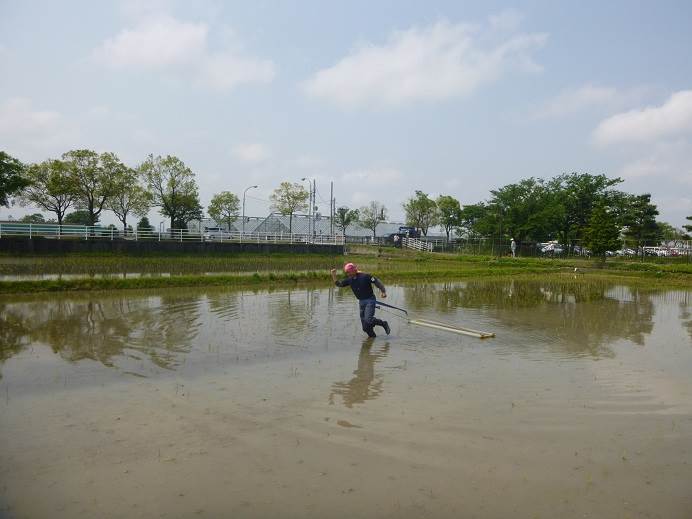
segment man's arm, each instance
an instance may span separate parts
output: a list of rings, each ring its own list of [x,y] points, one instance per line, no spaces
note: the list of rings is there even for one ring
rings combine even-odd
[[[379,279],[373,276],[372,276],[371,280],[376,287],[380,290],[382,299],[387,297],[385,287]]]
[[[350,283],[350,278],[347,278],[343,280],[338,280],[336,276],[336,269],[331,269],[330,272],[333,281],[335,285],[339,287],[343,287],[349,285]]]

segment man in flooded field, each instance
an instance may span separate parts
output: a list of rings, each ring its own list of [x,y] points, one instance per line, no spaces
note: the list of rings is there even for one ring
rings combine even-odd
[[[388,323],[375,317],[376,299],[373,290],[372,285],[374,285],[380,290],[382,298],[386,298],[386,289],[379,279],[369,274],[358,271],[356,266],[352,263],[348,263],[344,265],[344,271],[347,277],[337,281],[336,273],[336,269],[331,269],[331,277],[336,286],[341,287],[350,286],[354,294],[359,301],[360,311],[360,317],[363,331],[370,337],[376,337],[374,330],[375,325],[383,327],[386,333],[390,334],[390,328]]]

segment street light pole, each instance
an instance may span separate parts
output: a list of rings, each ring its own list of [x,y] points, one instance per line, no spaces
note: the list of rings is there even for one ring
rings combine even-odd
[[[245,204],[246,194],[248,190],[254,188],[258,188],[258,185],[254,185],[246,188],[243,193],[242,215],[242,222],[241,241],[244,234],[245,224]]]
[[[312,221],[311,217],[312,211],[312,185],[312,181],[306,177],[304,177],[300,180],[304,181],[308,181],[309,187],[309,197],[308,220],[308,240],[312,239],[311,238],[311,225]]]

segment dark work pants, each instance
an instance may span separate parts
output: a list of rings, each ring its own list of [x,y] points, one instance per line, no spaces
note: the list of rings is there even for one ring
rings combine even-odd
[[[367,299],[365,300],[359,300],[360,312],[360,317],[363,331],[372,337],[376,336],[374,332],[374,326],[383,326],[384,322],[381,320],[374,317],[376,301],[375,299]]]

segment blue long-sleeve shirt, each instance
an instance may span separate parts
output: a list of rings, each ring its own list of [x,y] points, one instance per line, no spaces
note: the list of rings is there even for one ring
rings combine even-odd
[[[379,279],[367,273],[358,272],[355,277],[347,277],[335,282],[336,286],[341,287],[350,286],[356,298],[360,300],[375,299],[375,296],[372,287],[373,284],[381,291],[385,292],[385,288]]]

